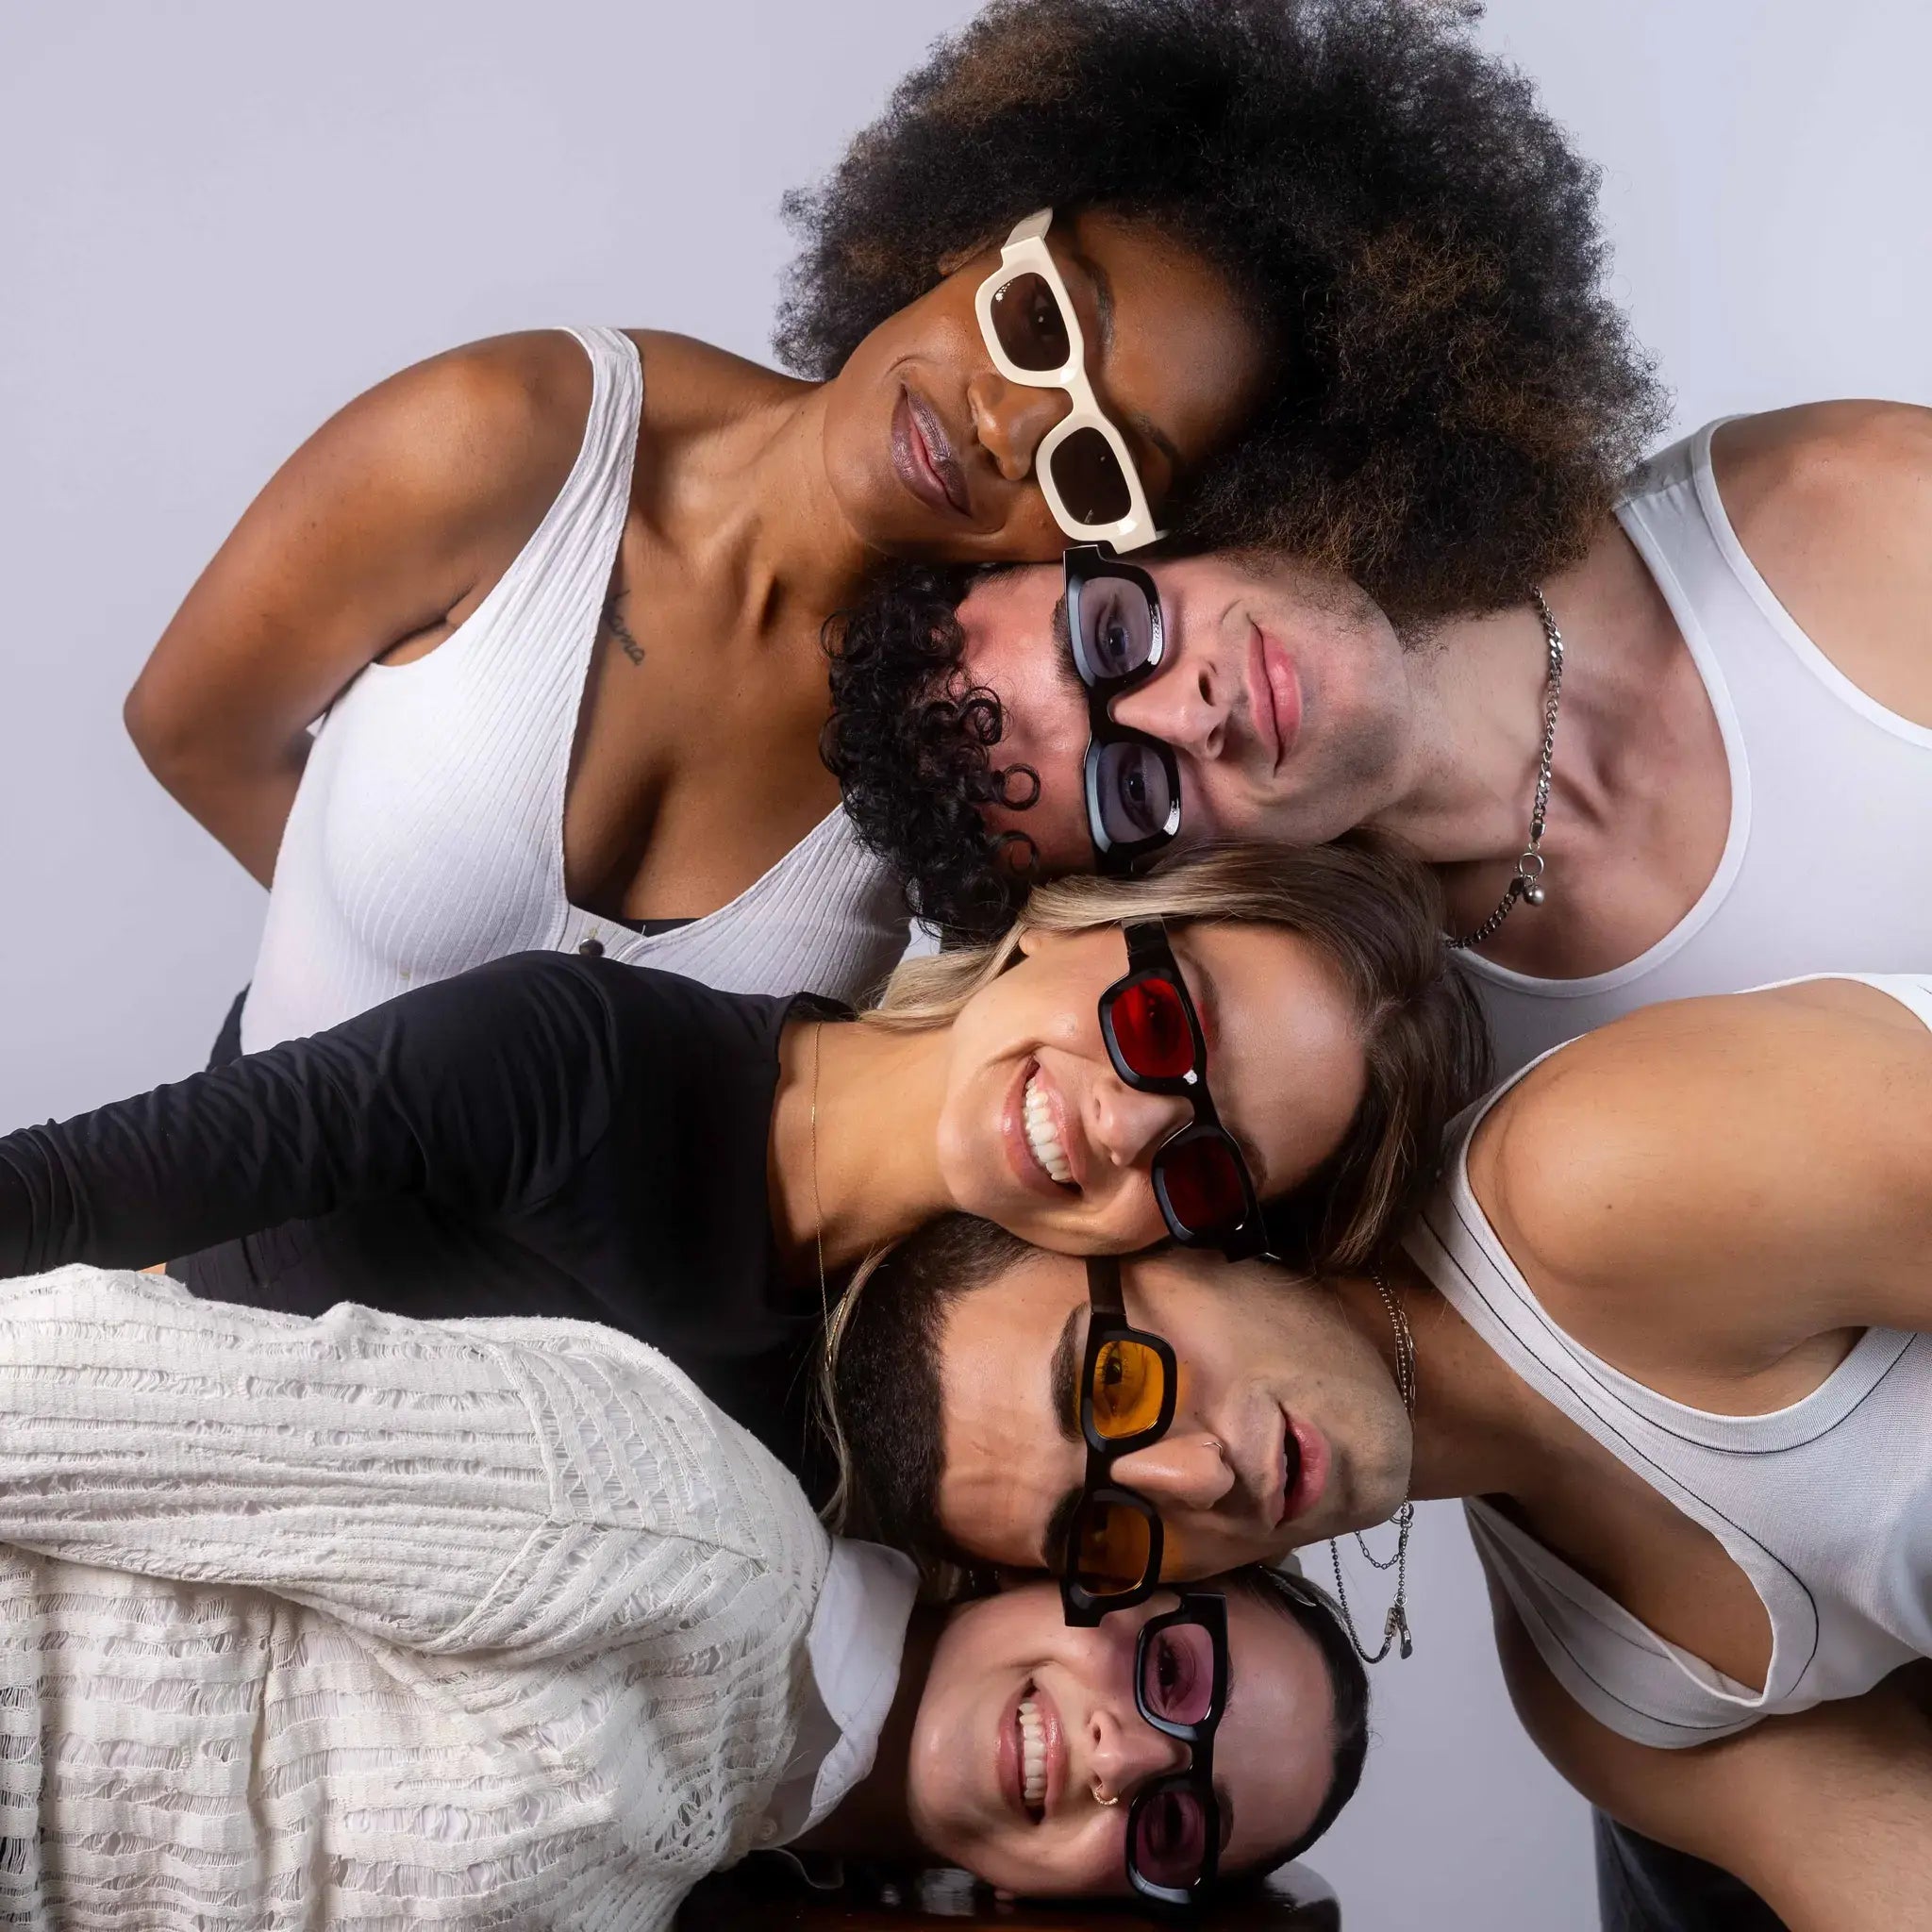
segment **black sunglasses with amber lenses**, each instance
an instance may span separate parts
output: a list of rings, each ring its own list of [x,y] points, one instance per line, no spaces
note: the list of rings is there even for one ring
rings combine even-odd
[[[1206,1048],[1199,1019],[1160,920],[1124,924],[1129,972],[1102,994],[1098,1008],[1103,1040],[1119,1078],[1137,1091],[1186,1097],[1194,1117],[1162,1142],[1154,1155],[1151,1173],[1156,1197],[1169,1233],[1183,1247],[1216,1247],[1230,1260],[1266,1253],[1268,1239],[1253,1178],[1239,1145],[1220,1122],[1206,1083]]]
[[[1088,1452],[1085,1476],[1064,1533],[1060,1585],[1064,1618],[1071,1626],[1092,1627],[1108,1612],[1143,1602],[1159,1582],[1164,1535],[1158,1510],[1137,1491],[1108,1480],[1110,1462],[1161,1440],[1173,1423],[1176,1392],[1176,1358],[1165,1340],[1125,1323],[1118,1257],[1102,1256],[1087,1259],[1090,1322],[1078,1390],[1078,1425]]]
[[[1190,1906],[1217,1874],[1222,1837],[1222,1815],[1213,1782],[1214,1736],[1226,1707],[1229,1675],[1225,1597],[1219,1591],[1182,1591],[1178,1609],[1148,1621],[1137,1639],[1134,1683],[1137,1709],[1146,1724],[1191,1747],[1188,1768],[1146,1781],[1134,1795],[1126,1822],[1126,1871],[1131,1887],[1143,1896],[1166,1906]]]
[[[1124,875],[1173,841],[1180,828],[1182,802],[1177,757],[1164,741],[1116,722],[1110,714],[1113,701],[1150,678],[1160,666],[1166,646],[1158,594],[1148,573],[1113,557],[1100,544],[1070,548],[1063,556],[1067,641],[1074,666],[1088,694],[1090,739],[1083,768],[1083,793],[1097,871],[1107,875]]]

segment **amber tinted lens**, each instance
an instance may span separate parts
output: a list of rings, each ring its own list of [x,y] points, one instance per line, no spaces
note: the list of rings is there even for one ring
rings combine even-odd
[[[1120,1339],[1108,1341],[1098,1351],[1091,1390],[1091,1413],[1094,1429],[1108,1440],[1122,1440],[1144,1433],[1158,1424],[1165,1391],[1165,1370],[1161,1357],[1154,1349],[1132,1340]]]
[[[1156,1158],[1170,1209],[1191,1233],[1233,1228],[1245,1214],[1246,1201],[1241,1168],[1233,1149],[1224,1139],[1205,1134]]]
[[[1127,477],[1108,439],[1093,427],[1083,427],[1073,432],[1055,447],[1049,459],[1053,480],[1066,508],[1075,522],[1091,526],[1115,524],[1128,516],[1131,501]]]
[[[1119,1505],[1089,1499],[1076,1521],[1074,1535],[1073,1565],[1074,1580],[1096,1598],[1131,1591],[1146,1578],[1151,1548],[1150,1524],[1139,1511]]]
[[[1186,1890],[1199,1880],[1205,1864],[1209,1840],[1209,1822],[1199,1796],[1191,1790],[1172,1788],[1153,1793],[1136,1813],[1130,1853],[1136,1870],[1154,1884],[1173,1890]]]
[[[1189,1074],[1194,1063],[1193,1041],[1181,993],[1172,981],[1161,975],[1139,979],[1115,996],[1110,1011],[1115,1043],[1124,1061],[1133,1073],[1146,1079],[1177,1079]]]
[[[1012,278],[995,291],[991,306],[994,333],[1006,354],[1017,367],[1034,373],[1050,373],[1065,367],[1072,350],[1065,318],[1051,284],[1037,273],[1024,273]]]

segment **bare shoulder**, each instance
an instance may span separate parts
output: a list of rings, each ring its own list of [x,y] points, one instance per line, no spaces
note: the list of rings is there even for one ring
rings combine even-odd
[[[674,436],[727,422],[767,404],[784,402],[810,384],[709,342],[671,331],[634,329],[625,331],[638,349],[645,370],[646,418],[654,434]]]
[[[1727,1255],[1758,1266],[1758,1234],[1773,1240],[1801,1224],[1807,1199],[1849,1159],[1874,1184],[1887,1173],[1932,1159],[1932,1033],[1889,994],[1854,981],[1832,980],[1659,1004],[1627,1015],[1549,1056],[1500,1100],[1479,1129],[1469,1158],[1472,1186],[1511,1253],[1536,1286],[1598,1313],[1651,1291],[1687,1307],[1675,1291],[1694,1265],[1722,1273]]]
[[[421,499],[424,508],[498,511],[512,524],[525,524],[533,506],[539,517],[567,475],[581,443],[590,405],[592,374],[581,345],[562,331],[535,331],[480,341],[441,353],[402,370],[355,399],[320,432],[307,452],[329,470],[366,466],[388,478],[388,489]]]
[[[1932,724],[1932,409],[1879,400],[1816,403],[1737,420],[1717,430],[1711,453],[1720,494],[1742,547],[1781,603],[1823,652],[1869,695],[1916,723]]]

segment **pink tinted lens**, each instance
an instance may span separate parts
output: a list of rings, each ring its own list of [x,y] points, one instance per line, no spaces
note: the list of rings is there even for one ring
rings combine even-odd
[[[1163,1887],[1184,1890],[1200,1877],[1206,1858],[1208,1840],[1207,1816],[1197,1795],[1190,1790],[1178,1789],[1157,1792],[1143,1805],[1134,1822],[1132,1854],[1135,1867],[1145,1879]]]
[[[1244,1215],[1246,1203],[1240,1167],[1231,1147],[1222,1140],[1205,1134],[1156,1158],[1172,1213],[1189,1232],[1200,1233],[1235,1227]]]
[[[1182,1624],[1163,1627],[1146,1645],[1142,1659],[1141,1692],[1146,1710],[1170,1723],[1196,1725],[1206,1721],[1211,1707],[1214,1676],[1212,1639],[1199,1624]]]

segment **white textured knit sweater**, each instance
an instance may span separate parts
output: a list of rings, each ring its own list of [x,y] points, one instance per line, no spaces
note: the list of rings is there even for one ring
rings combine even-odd
[[[316,1321],[192,1300],[164,1279],[75,1268],[0,1287],[0,1924],[160,1932],[165,1928],[589,1928],[653,1932],[694,1881],[750,1850],[809,1702],[806,1640],[831,1551],[792,1477],[650,1348],[591,1325],[510,1319],[424,1325],[345,1306]]]

